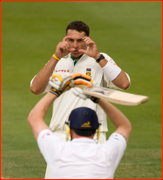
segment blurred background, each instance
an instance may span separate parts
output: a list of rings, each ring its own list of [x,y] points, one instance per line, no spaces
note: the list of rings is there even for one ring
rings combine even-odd
[[[2,179],[44,179],[46,164],[38,148],[31,130],[27,122],[27,118],[30,111],[37,102],[43,95],[36,96],[30,92],[30,82],[34,75],[38,73],[51,57],[55,50],[57,44],[62,40],[65,35],[65,30],[67,26],[71,21],[78,20],[84,21],[90,28],[90,36],[97,44],[99,51],[104,52],[111,56],[120,67],[130,75],[131,81],[131,87],[126,91],[132,93],[146,95],[150,97],[147,103],[134,107],[128,106],[116,105],[131,121],[133,129],[126,151],[115,173],[115,179],[162,179],[162,1],[66,1],[63,2],[59,1],[2,1],[1,3],[1,175]],[[108,137],[115,129],[108,120]],[[49,124],[51,116],[51,108],[46,117],[45,121]]]

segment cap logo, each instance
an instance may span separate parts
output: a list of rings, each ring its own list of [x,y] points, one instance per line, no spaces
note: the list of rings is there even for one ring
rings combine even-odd
[[[86,115],[89,113],[86,111],[84,111],[83,114]]]
[[[80,126],[83,127],[91,127],[90,122],[89,120],[88,122],[87,122]]]

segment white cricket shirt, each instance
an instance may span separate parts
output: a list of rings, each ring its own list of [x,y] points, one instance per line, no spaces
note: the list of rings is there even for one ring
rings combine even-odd
[[[88,99],[84,100],[78,97],[76,97],[70,90],[66,92],[65,92],[59,97],[56,99],[53,108],[52,116],[51,121],[49,127],[52,131],[58,130],[66,133],[65,128],[65,121],[67,121],[70,114],[73,109],[80,107],[88,107],[96,111],[96,112],[98,116],[99,123],[101,123],[100,129],[103,133],[108,131],[107,126],[107,120],[106,115],[102,108],[98,105],[94,103],[90,100]],[[96,62],[94,58],[90,57],[85,54],[78,60],[75,66],[70,54],[68,54],[68,55],[61,59],[57,64],[53,73],[60,72],[67,72],[74,73],[89,74],[90,76],[98,85],[111,87],[112,88],[118,89],[108,78],[103,72],[103,71],[100,65]],[[108,61],[114,64],[116,64],[115,63],[111,57],[104,53],[102,53]],[[48,93],[51,87],[48,85],[45,91]],[[107,82],[106,85],[104,85],[104,81]]]
[[[51,171],[51,178],[54,179],[113,179],[115,171],[121,159],[126,148],[126,142],[125,138],[121,135],[117,133],[113,133],[105,143],[101,144],[97,144],[91,139],[85,138],[81,138],[75,139],[69,142],[65,142],[56,136],[50,130],[46,129],[39,134],[37,141],[39,148],[45,159]]]
[[[88,107],[96,111],[97,115],[98,115],[98,119],[101,124],[100,128],[101,132],[106,132],[108,131],[107,124],[107,118],[105,113],[101,107],[90,100],[88,99],[84,100],[80,98],[75,96],[70,89],[69,91],[64,92],[61,96],[56,99],[53,108],[52,116],[49,127],[53,132],[56,131],[60,131],[60,132],[65,134],[66,138],[65,121],[67,121],[70,114],[72,110],[78,107]],[[104,87],[108,87],[116,89],[120,89],[118,87],[114,85],[104,73],[103,70],[99,64],[100,63],[96,63],[95,59],[84,54],[83,55],[77,62],[75,66],[73,61],[69,53],[68,55],[62,58],[61,59],[57,64],[55,68],[53,73],[62,72],[77,73],[86,74],[90,76],[97,84],[102,86]],[[106,60],[116,65],[112,58],[106,54],[104,53],[100,53],[103,54]],[[50,88],[51,88],[49,84],[44,92],[49,92]],[[33,79],[30,83],[32,84]]]

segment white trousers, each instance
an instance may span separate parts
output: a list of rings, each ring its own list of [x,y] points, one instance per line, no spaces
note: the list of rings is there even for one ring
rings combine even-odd
[[[67,134],[63,133],[63,131],[57,131],[53,132],[55,135],[59,137],[65,141],[66,139],[66,135]],[[100,143],[100,144],[105,142],[106,140],[106,133],[104,132],[100,132],[100,134],[99,138],[98,143]],[[52,179],[51,176],[51,174],[49,166],[47,165],[46,171],[45,174],[45,179]],[[97,136],[95,133],[94,140],[97,141]]]

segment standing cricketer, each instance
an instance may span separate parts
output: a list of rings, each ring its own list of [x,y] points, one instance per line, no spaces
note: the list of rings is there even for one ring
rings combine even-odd
[[[126,148],[129,137],[132,129],[130,121],[115,107],[109,103],[104,100],[100,99],[95,102],[100,105],[116,128],[116,132],[112,133],[107,141],[101,144],[96,144],[93,138],[99,126],[98,118],[95,111],[87,107],[80,107],[73,110],[68,118],[67,125],[67,136],[71,135],[71,141],[66,142],[60,138],[55,135],[48,127],[44,122],[44,118],[51,104],[54,102],[55,107],[56,98],[59,97],[56,93],[56,88],[55,90],[56,82],[51,82],[53,87],[36,105],[29,114],[28,121],[31,127],[41,152],[50,168],[51,172],[51,179],[113,179],[115,171],[121,159]],[[78,89],[81,98],[85,96],[79,88],[72,88],[75,92]],[[64,82],[69,79],[64,79],[60,85],[64,84],[66,85],[68,84]]]
[[[115,63],[112,58],[105,53],[100,53],[95,42],[91,38],[89,35],[89,28],[84,22],[78,21],[74,21],[67,25],[66,31],[66,35],[61,42],[59,42],[52,57],[36,76],[31,80],[31,84],[30,89],[35,94],[40,94],[44,92],[49,92],[51,87],[48,83],[50,78],[52,74],[73,73],[79,73],[89,75],[98,85],[117,89],[121,89],[126,90],[130,85],[130,79],[127,73],[126,73],[119,67]],[[107,126],[107,121],[106,114],[101,107],[93,102],[89,99],[84,100],[74,95],[71,89],[62,94],[60,97],[56,99],[55,104],[53,107],[53,111],[51,121],[49,127],[54,134],[65,140],[66,139],[65,122],[68,118],[68,116],[73,109],[81,106],[88,107],[96,111],[99,121],[101,124],[101,132],[99,142],[101,143],[106,141],[106,132],[108,131]],[[47,170],[45,178],[47,179],[51,178],[50,171]]]

